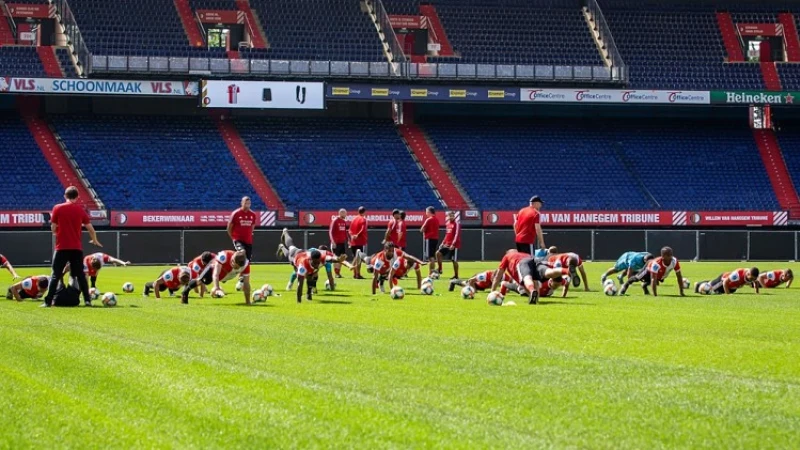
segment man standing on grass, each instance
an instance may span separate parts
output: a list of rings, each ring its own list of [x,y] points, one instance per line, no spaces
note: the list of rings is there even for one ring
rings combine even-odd
[[[367,231],[366,208],[362,206],[358,208],[358,215],[353,220],[350,225],[349,233],[350,237],[350,249],[353,254],[354,278],[357,279],[363,279],[360,273],[360,263],[356,264],[356,259],[359,252],[366,253],[368,240]]]
[[[83,255],[81,235],[84,226],[89,233],[91,243],[102,248],[87,212],[77,203],[79,195],[78,189],[72,185],[65,190],[65,202],[57,205],[53,208],[51,216],[51,230],[55,235],[56,241],[55,252],[53,257],[51,278],[48,291],[42,306],[48,307],[52,306],[54,296],[66,265],[70,263],[70,272],[72,277],[77,280],[80,290],[83,295],[85,305],[91,306],[91,300],[88,283],[83,268]]]
[[[451,280],[457,280],[459,277],[458,250],[461,245],[461,229],[460,222],[456,221],[454,211],[447,211],[446,231],[443,243],[436,253],[437,264],[439,273],[442,274],[442,262],[443,258],[449,258],[453,265],[454,274]]]
[[[348,241],[347,212],[344,208],[338,211],[338,216],[333,217],[330,224],[329,231],[330,245],[333,252],[337,257],[346,254],[346,246]],[[334,266],[335,278],[342,278],[341,273],[341,263],[335,263]]]
[[[234,247],[237,251],[244,250],[248,261],[252,261],[253,247],[253,235],[254,229],[257,223],[257,215],[250,209],[251,201],[250,197],[246,196],[241,199],[241,207],[232,212],[231,216],[227,225],[227,231],[233,242]]]
[[[424,242],[423,251],[423,260],[429,263],[429,275],[434,271],[436,258],[436,254],[438,250],[439,241],[440,223],[433,206],[429,206],[426,210],[426,218],[421,227],[420,231],[423,235]]]
[[[388,221],[386,232],[382,244],[392,243],[394,246],[398,246],[399,240],[399,227],[400,215],[401,211],[398,209],[394,209],[392,212],[392,218]]]
[[[539,248],[546,249],[540,222],[540,216],[539,211],[544,203],[539,195],[535,195],[529,200],[530,206],[521,209],[518,213],[514,226],[516,247],[517,251],[531,255],[535,255],[535,244],[538,239]]]

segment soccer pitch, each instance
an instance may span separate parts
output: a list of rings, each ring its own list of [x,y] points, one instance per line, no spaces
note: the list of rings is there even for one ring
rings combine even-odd
[[[612,263],[586,264],[593,292],[571,291],[567,299],[545,298],[539,306],[528,306],[524,297],[508,296],[518,307],[488,307],[485,293],[470,301],[447,291],[449,264],[432,297],[418,294],[413,279],[404,280],[407,297],[401,301],[371,295],[369,281],[342,280],[337,292],[316,294],[313,303],[296,304],[294,293],[284,292],[290,266],[254,266],[254,287],[270,282],[281,297],[270,297],[266,303],[247,308],[229,281],[226,299],[193,298],[187,307],[176,297],[143,298],[141,292],[144,282],[156,279],[163,267],[103,268],[97,285],[103,292],[113,290],[119,297],[118,307],[43,309],[38,302],[2,301],[0,320],[0,448],[396,448],[689,448],[799,448],[800,432],[800,288],[765,290],[758,296],[748,287],[731,296],[679,296],[674,275],[659,290],[659,298],[645,297],[635,284],[627,297],[604,297],[598,277]],[[745,263],[682,263],[684,276],[694,281],[708,279]],[[460,270],[463,278],[497,265],[465,262]],[[121,295],[121,285],[128,280],[136,285],[136,294]],[[761,271],[787,267],[787,263],[757,263]],[[49,270],[21,268],[20,275],[44,274]],[[0,285],[4,294],[11,277],[3,271]]]

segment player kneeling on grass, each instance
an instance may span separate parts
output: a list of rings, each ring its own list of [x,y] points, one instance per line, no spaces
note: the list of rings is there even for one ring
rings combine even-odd
[[[123,261],[101,252],[99,252],[86,256],[83,261],[84,265],[83,270],[90,282],[90,287],[96,288],[96,282],[100,271],[104,266],[106,264],[110,263],[116,266],[126,266],[131,264],[130,261]],[[70,270],[70,265],[66,264],[63,275],[66,275]]]
[[[625,277],[629,278],[643,269],[647,263],[654,259],[653,255],[647,252],[634,252],[630,251],[624,253],[619,257],[614,266],[606,271],[601,277],[601,283],[605,284],[607,277],[617,273],[621,273],[616,278],[622,283]]]
[[[25,299],[38,299],[44,296],[47,292],[49,285],[49,276],[44,275],[28,277],[17,283],[9,287],[7,293],[6,298],[10,300],[13,299],[18,301],[22,301]]]
[[[645,295],[649,295],[648,284],[652,289],[653,296],[657,296],[658,284],[664,281],[669,274],[674,270],[678,281],[680,296],[685,296],[681,268],[678,259],[674,257],[673,250],[669,247],[663,247],[661,250],[661,256],[650,260],[645,267],[635,275],[629,278],[620,290],[619,295],[625,295],[629,287],[636,282],[641,282]]]
[[[481,272],[475,275],[466,281],[458,280],[458,279],[450,281],[449,291],[454,291],[456,285],[463,287],[470,286],[476,291],[484,291],[492,288],[495,271],[490,269],[489,271]],[[507,273],[504,273],[500,289],[500,293],[505,296],[508,290],[518,290],[518,286]]]
[[[199,293],[201,299],[207,290],[206,286],[210,285],[213,281],[213,272],[212,274],[213,265],[211,264],[216,256],[213,252],[206,251],[189,262],[188,267],[190,269],[191,279],[184,289],[185,295],[188,296],[188,292],[192,290]]]
[[[708,283],[711,289],[708,293],[723,294],[733,294],[740,288],[749,285],[754,288],[757,295],[759,292],[759,283],[755,282],[759,279],[759,269],[756,267],[748,269],[744,268],[739,268],[731,272],[727,272],[722,274],[713,280],[706,280],[695,283],[695,292],[700,294],[700,289],[703,284]]]
[[[150,290],[154,292],[156,298],[161,298],[159,293],[168,290],[171,296],[182,287],[188,285],[192,279],[191,269],[187,267],[176,267],[165,271],[153,282],[149,282],[145,284],[144,295],[149,297]]]
[[[785,283],[787,288],[790,288],[793,281],[793,273],[791,269],[787,269],[783,270],[777,270],[761,273],[758,277],[757,281],[760,286],[764,288],[776,288]]]
[[[575,261],[577,270],[580,272],[581,277],[572,277],[572,282],[574,287],[578,287],[582,278],[584,286],[584,291],[588,292],[590,290],[588,286],[588,279],[584,268],[582,259],[575,253],[562,253],[560,254],[550,254],[546,260],[549,265],[555,268],[568,267],[571,260]]]
[[[567,267],[553,268],[542,260],[535,258],[528,254],[513,249],[507,251],[493,277],[492,291],[496,291],[503,279],[502,274],[506,273],[518,284],[520,294],[529,295],[529,304],[538,304],[540,284],[550,279],[557,279],[567,275],[576,276],[577,261],[574,257],[567,260]]]

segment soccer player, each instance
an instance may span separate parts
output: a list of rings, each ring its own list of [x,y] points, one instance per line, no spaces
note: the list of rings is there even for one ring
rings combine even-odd
[[[78,204],[79,192],[76,187],[70,186],[65,191],[65,202],[57,205],[53,208],[51,216],[51,231],[55,234],[56,242],[52,266],[52,274],[48,286],[48,291],[42,306],[51,307],[56,292],[59,280],[63,278],[64,270],[67,264],[71,264],[71,274],[77,281],[84,298],[85,305],[90,306],[91,302],[89,288],[84,271],[80,267],[83,260],[83,253],[81,235],[83,227],[88,231],[90,238],[90,243],[98,247],[102,247],[98,239],[87,212]]]
[[[188,285],[192,279],[192,270],[188,267],[181,267],[179,266],[165,271],[153,282],[149,282],[145,284],[144,295],[149,297],[150,290],[154,292],[156,298],[160,299],[160,292],[168,290],[171,295],[183,287]]]
[[[400,214],[402,212],[398,209],[394,209],[392,212],[392,219],[390,219],[387,225],[387,229],[382,244],[391,243],[397,246],[399,242],[399,229],[398,224],[400,220]]]
[[[188,298],[189,291],[193,290],[197,291],[199,286],[199,294],[202,299],[206,291],[206,286],[210,285],[213,281],[212,270],[213,266],[211,263],[217,255],[209,251],[205,251],[189,262],[188,267],[190,271],[191,279],[184,289],[182,296]]]
[[[420,262],[416,262],[412,259],[416,259],[405,253],[402,256],[396,257],[392,263],[388,278],[391,282],[392,286],[396,286],[401,278],[402,278],[408,273],[411,268],[413,268],[416,274],[417,284],[417,289],[421,289],[421,266]]]
[[[318,250],[313,248],[306,251],[295,246],[287,228],[284,228],[281,237],[281,242],[278,247],[277,254],[279,258],[286,257],[289,263],[293,268],[293,272],[290,276],[290,280],[286,289],[288,291],[292,290],[293,285],[298,276],[296,260],[301,254],[314,251],[318,251],[323,259],[331,289],[335,287],[331,269],[331,264],[335,262],[342,264],[351,269],[354,267],[345,261],[346,257],[344,254],[337,256],[330,252],[326,246],[320,246]],[[309,279],[309,289],[316,290],[316,276]]]
[[[569,288],[569,283],[567,280],[568,277],[565,276],[560,278],[552,279],[542,282],[539,291],[539,297],[552,297],[555,291],[558,286],[562,286],[562,291],[561,298],[566,298]]]
[[[624,253],[619,257],[614,266],[606,271],[601,277],[601,283],[605,283],[607,277],[617,273],[621,273],[616,277],[621,283],[625,277],[629,278],[634,274],[642,270],[648,262],[655,258],[654,256],[648,252],[634,252],[630,251]]]
[[[576,276],[577,261],[573,259],[568,260],[568,267],[553,268],[541,259],[537,259],[526,253],[511,249],[506,253],[493,277],[492,291],[495,291],[500,284],[502,279],[501,274],[506,273],[520,286],[519,292],[522,294],[527,293],[529,297],[529,304],[538,304],[539,290],[541,283],[549,279],[555,279],[568,275],[572,277]]]
[[[756,267],[748,269],[744,268],[738,268],[731,272],[727,272],[710,281],[706,280],[695,283],[695,293],[699,292],[699,287],[704,283],[710,283],[713,293],[720,294],[733,294],[740,288],[749,284],[755,289],[757,295],[760,293],[759,288],[760,283],[756,282],[759,278],[759,269]]]
[[[302,295],[303,289],[306,279],[308,279],[307,300],[312,301],[312,295],[315,288],[320,266],[330,262],[337,261],[342,262],[345,255],[341,255],[338,259],[330,252],[323,250],[315,250],[304,251],[297,253],[292,265],[296,268],[296,273],[298,282],[297,295],[297,303],[302,303]],[[332,290],[335,286],[330,272],[328,272],[328,278]]]
[[[443,242],[436,255],[438,266],[438,270],[441,275],[442,271],[442,260],[446,257],[453,263],[454,276],[450,279],[459,279],[458,270],[459,270],[458,259],[458,250],[461,245],[461,230],[460,223],[455,220],[455,215],[454,211],[448,211],[445,225],[446,231]]]
[[[346,254],[346,245],[348,241],[347,212],[345,209],[339,209],[337,217],[332,218],[329,229],[330,244],[334,254],[338,257]],[[341,263],[334,263],[334,269],[336,278],[342,278],[341,273]]]
[[[664,281],[667,276],[674,270],[678,281],[680,296],[685,296],[683,284],[683,279],[680,264],[678,260],[673,254],[673,250],[669,247],[663,247],[661,250],[661,256],[650,260],[645,267],[636,274],[630,277],[625,283],[618,294],[624,296],[631,284],[637,282],[641,282],[645,295],[649,295],[648,284],[652,287],[653,295],[657,296],[658,284]]]
[[[793,282],[793,273],[791,269],[785,269],[783,270],[777,270],[761,273],[758,277],[757,281],[761,287],[768,288],[776,288],[785,283],[788,290]]]
[[[488,270],[490,271],[481,272],[476,274],[466,281],[456,279],[450,280],[449,291],[453,292],[456,286],[464,287],[469,286],[478,291],[484,291],[492,287],[494,278],[495,270]],[[518,286],[508,274],[504,272],[500,292],[501,294],[505,295],[508,290],[518,290]]]
[[[556,246],[550,246],[549,248],[545,249],[540,248],[535,251],[534,256],[537,258],[543,259],[547,259],[550,255],[557,254],[558,250]]]
[[[423,259],[429,263],[429,275],[434,271],[436,256],[438,251],[440,223],[433,206],[426,207],[426,218],[421,227],[420,230],[423,236],[424,243],[423,248]]]
[[[584,268],[580,256],[575,253],[569,252],[571,253],[551,254],[547,257],[548,264],[555,268],[568,267],[570,261],[575,261],[578,271],[580,272],[581,278],[573,277],[572,282],[574,287],[578,287],[582,278],[584,286],[584,291],[588,292],[590,290],[588,286],[587,276]]]
[[[401,210],[399,216],[400,218],[397,224],[398,234],[398,241],[396,245],[399,249],[405,251],[407,247],[407,233],[406,212],[403,210]]]
[[[96,288],[96,282],[100,271],[104,266],[106,264],[110,263],[116,266],[126,266],[131,264],[130,261],[122,261],[102,252],[98,252],[87,256],[83,259],[83,272],[89,277],[91,286],[92,288]],[[63,273],[64,275],[71,270],[69,262],[65,267]]]
[[[358,210],[358,216],[355,217],[351,223],[349,231],[350,237],[350,249],[353,255],[354,277],[356,279],[364,279],[360,272],[360,263],[356,262],[358,252],[366,253],[368,240],[367,229],[366,208],[362,206]]]
[[[226,230],[232,241],[235,251],[244,250],[248,261],[252,261],[253,253],[253,236],[254,230],[257,224],[257,216],[251,209],[251,201],[250,197],[246,196],[241,199],[240,207],[232,212],[228,222]]]
[[[226,250],[217,253],[215,258],[212,263],[212,280],[213,286],[212,293],[217,290],[220,290],[220,282],[226,282],[233,278],[238,277],[243,283],[242,291],[247,305],[251,305],[250,292],[251,288],[250,283],[250,262],[247,258],[245,250],[232,251]],[[188,303],[188,296],[182,298],[182,303]]]
[[[20,277],[17,273],[14,268],[11,264],[10,262],[4,255],[0,254],[0,268],[4,268],[9,271],[12,276],[12,279],[15,280],[19,279]]]
[[[542,208],[543,202],[540,196],[536,195],[530,198],[528,207],[523,208],[519,211],[514,225],[516,248],[519,252],[523,252],[532,255],[535,253],[535,242],[539,242],[539,248],[543,249],[546,248],[541,227],[539,210]]]
[[[40,275],[28,277],[17,283],[9,287],[7,293],[6,298],[21,301],[25,299],[39,299],[47,292],[50,281],[48,275]]]

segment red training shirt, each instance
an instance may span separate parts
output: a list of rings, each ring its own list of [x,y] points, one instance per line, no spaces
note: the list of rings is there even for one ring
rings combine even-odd
[[[367,222],[364,216],[359,215],[354,218],[350,225],[351,246],[366,246],[368,238],[367,237]]]
[[[401,248],[406,248],[407,244],[407,226],[405,220],[397,220],[398,240],[395,244]]]
[[[518,213],[515,225],[516,242],[523,244],[535,244],[537,235],[535,225],[540,223],[540,218],[539,211],[530,206],[521,209]]]
[[[82,250],[82,242],[81,237],[83,225],[90,224],[90,219],[88,213],[79,204],[68,201],[57,205],[53,208],[51,216],[51,222],[57,224],[56,233],[56,250]]]
[[[421,228],[423,232],[424,239],[429,240],[438,240],[439,236],[440,221],[436,215],[433,215],[425,219]]]
[[[329,237],[331,242],[336,245],[341,244],[345,244],[347,241],[347,221],[338,216],[332,218],[329,229]]]
[[[444,246],[459,249],[461,244],[461,230],[460,223],[454,220],[446,220],[446,231],[443,244]]]
[[[257,215],[251,210],[245,211],[241,208],[239,208],[233,212],[229,222],[233,224],[232,231],[232,236],[233,240],[248,244],[252,244],[253,240],[253,231],[257,221]]]

